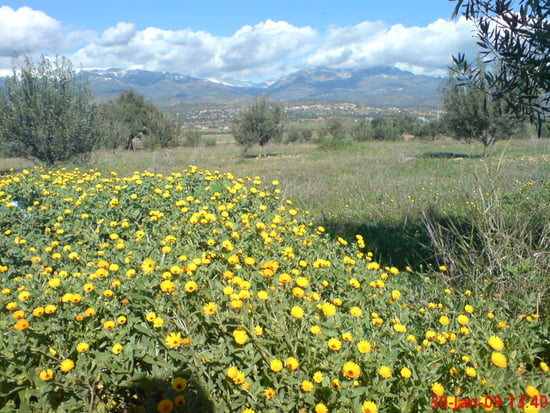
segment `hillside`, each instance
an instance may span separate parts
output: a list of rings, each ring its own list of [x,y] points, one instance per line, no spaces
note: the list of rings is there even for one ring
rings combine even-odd
[[[89,81],[93,92],[102,100],[114,99],[121,91],[130,88],[150,99],[160,107],[167,107],[188,104],[213,103],[238,103],[260,94],[266,94],[275,100],[286,101],[313,100],[354,102],[374,106],[386,106],[409,107],[413,106],[436,107],[440,101],[437,91],[441,79],[434,77],[417,75],[391,67],[381,67],[372,69],[352,70],[316,69],[299,71],[281,78],[270,84],[260,84],[249,86],[244,86],[197,78],[181,74],[132,70],[126,71],[114,70],[88,71],[82,72]]]
[[[421,76],[390,67],[382,67],[373,69],[353,70],[332,70],[328,69],[302,70],[279,80],[271,85],[267,90],[270,96],[276,99],[285,100],[317,99],[322,100],[336,100],[361,103],[373,106],[437,106],[439,99],[437,89],[441,79],[428,76]]]

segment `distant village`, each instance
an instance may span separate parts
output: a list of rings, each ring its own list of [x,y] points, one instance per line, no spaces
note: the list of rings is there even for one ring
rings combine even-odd
[[[377,107],[351,102],[329,102],[311,101],[309,102],[288,102],[283,104],[285,112],[285,123],[305,125],[315,128],[330,118],[340,118],[346,123],[352,124],[364,120],[369,121],[377,117],[384,117],[403,112],[409,114],[421,122],[427,122],[437,119],[443,112],[438,108],[409,108],[387,107]],[[195,128],[206,134],[220,134],[229,133],[232,121],[237,113],[242,110],[242,105],[218,104],[202,104],[195,106],[191,105],[177,108],[174,112],[184,122],[185,126]]]

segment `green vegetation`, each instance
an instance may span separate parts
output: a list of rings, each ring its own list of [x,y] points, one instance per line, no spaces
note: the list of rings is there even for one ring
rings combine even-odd
[[[12,76],[7,78],[5,88],[0,88],[0,142],[4,153],[37,160],[50,165],[88,154],[98,146],[99,134],[99,111],[87,86],[78,80],[69,60],[65,58],[58,58],[53,62],[43,57],[37,66],[27,57],[24,64],[19,69],[15,68]]]
[[[357,234],[363,235],[370,249],[379,261],[402,268],[410,265],[416,270],[426,271],[443,264],[453,270],[452,276],[457,279],[482,277],[487,250],[478,243],[496,231],[483,228],[497,219],[505,233],[519,238],[508,238],[508,246],[530,245],[531,258],[527,259],[525,252],[494,248],[494,254],[501,253],[506,260],[519,256],[516,263],[508,262],[504,267],[489,266],[499,271],[498,277],[515,266],[529,262],[534,276],[544,270],[543,260],[548,256],[539,253],[544,247],[543,229],[538,225],[549,221],[546,212],[548,189],[546,183],[550,174],[548,163],[549,144],[547,140],[509,140],[495,143],[494,155],[484,159],[479,156],[483,145],[478,143],[466,144],[449,141],[383,142],[370,142],[354,145],[351,151],[319,151],[314,144],[296,144],[292,145],[270,144],[266,146],[267,159],[241,159],[238,147],[226,144],[215,147],[164,151],[121,153],[101,152],[93,155],[91,161],[104,173],[114,170],[126,177],[138,169],[167,174],[189,164],[200,164],[211,170],[233,171],[236,176],[261,176],[268,180],[280,180],[283,193],[300,207],[312,211],[316,223],[325,226],[330,234],[351,239]],[[457,243],[450,232],[453,227],[461,229],[463,242],[471,242],[470,255],[459,254]],[[14,159],[0,162],[0,169],[18,165]],[[530,181],[532,194],[527,195],[524,188]],[[468,259],[471,264],[457,262],[457,258]],[[519,203],[516,197],[526,196],[523,203]],[[527,208],[533,198],[539,201]],[[477,207],[486,213],[480,217]],[[445,257],[445,247],[450,253]],[[480,225],[482,218],[488,221]],[[543,284],[531,283],[532,287]]]
[[[235,141],[242,146],[245,151],[257,143],[262,147],[271,139],[279,139],[282,134],[282,127],[281,123],[282,111],[282,106],[269,102],[267,98],[262,96],[256,98],[254,102],[239,115],[234,118],[232,125],[232,131]]]
[[[474,83],[488,81],[492,95],[504,100],[518,117],[537,121],[539,125],[539,135],[542,122],[550,110],[550,84],[548,74],[550,60],[550,23],[548,19],[548,1],[522,0],[515,2],[508,0],[454,0],[457,2],[453,17],[461,13],[468,19],[473,20],[477,31],[478,43],[482,48],[482,55],[486,63],[496,63],[499,70],[495,73],[484,73],[478,69],[465,74],[465,78]],[[460,60],[465,61],[463,56]]]
[[[131,90],[126,90],[116,100],[103,106],[105,123],[104,140],[104,147],[116,149],[122,147],[126,149],[135,149],[136,144],[149,149],[156,147],[166,148],[176,146],[179,132],[179,127],[177,123],[153,104],[145,100],[145,98]]]
[[[13,75],[7,78],[5,87],[0,88],[0,148],[5,155],[22,157],[50,165],[77,158],[84,160],[94,149],[103,148],[117,149],[121,148],[132,149],[137,148],[174,147],[178,142],[179,124],[141,96],[130,90],[124,91],[116,101],[103,104],[96,103],[88,87],[76,74],[68,58],[58,58],[53,62],[43,57],[38,65],[34,64],[30,58],[26,58],[23,66],[14,68]]]
[[[510,115],[510,107],[501,99],[494,98],[491,92],[489,83],[485,79],[485,70],[483,65],[479,63],[481,78],[475,83],[463,81],[464,71],[468,77],[472,75],[470,66],[466,65],[462,69],[460,61],[455,61],[455,65],[449,69],[449,79],[442,89],[442,102],[445,113],[443,121],[450,134],[456,138],[468,141],[479,140],[484,144],[484,155],[487,156],[492,146],[497,140],[510,138],[514,132],[514,127],[519,129],[520,123]]]
[[[0,159],[0,170],[16,168],[0,176],[0,411],[412,412],[433,410],[433,397],[452,404],[453,394],[482,403],[489,390],[511,409],[509,394],[533,404],[525,411],[538,411],[540,395],[549,395],[550,327],[550,145],[547,139],[499,140],[499,102],[493,102],[487,90],[452,83],[448,87],[448,116],[456,116],[457,136],[473,142],[469,145],[445,139],[404,141],[408,135],[435,137],[440,132],[441,123],[427,124],[404,112],[370,120],[331,118],[314,132],[305,124],[282,133],[282,108],[261,97],[233,120],[234,140],[247,151],[256,143],[263,155],[242,157],[236,144],[207,145],[200,131],[188,128],[178,143],[179,125],[131,90],[103,107],[103,125],[96,124],[96,106],[82,106],[91,110],[89,128],[104,138],[102,149],[61,152],[61,144],[70,145],[51,117],[28,116],[37,130],[46,125],[55,157],[31,156],[23,144],[13,153],[59,164],[56,169],[34,168],[20,159]],[[71,119],[58,93],[66,83],[54,81],[55,88],[38,87],[33,74],[23,78],[31,86],[26,102],[42,108],[60,108],[55,114]],[[26,121],[23,108],[3,113],[2,126]],[[95,169],[85,169],[72,158],[87,153]],[[151,151],[120,151],[136,139]],[[463,132],[457,126],[471,120],[485,129]],[[70,67],[61,66],[75,80]]]
[[[443,123],[436,120],[428,122],[424,120],[420,120],[405,112],[400,112],[385,116],[378,116],[373,118],[369,121],[365,119],[348,124],[346,124],[342,118],[336,117],[329,118],[323,125],[317,128],[317,139],[322,147],[335,149],[343,147],[354,142],[377,141],[392,141],[405,140],[414,138],[427,139],[433,139],[445,132]]]
[[[189,128],[184,132],[183,143],[182,141],[183,146],[192,147],[198,147],[203,143],[204,139],[200,131],[194,128]]]
[[[35,168],[0,177],[0,265],[0,326],[4,334],[0,346],[0,411],[97,412],[330,412],[420,412],[451,405],[465,411],[479,411],[479,405],[462,404],[464,399],[513,411],[521,404],[534,412],[547,405],[550,331],[546,315],[536,312],[535,301],[522,303],[527,312],[517,313],[509,297],[496,290],[489,267],[483,281],[475,280],[474,290],[453,279],[455,270],[439,266],[422,273],[379,263],[362,236],[328,238],[313,216],[287,198],[284,180],[267,182],[257,175],[242,176],[190,167],[169,173],[134,172],[126,176],[92,170]],[[323,160],[329,176],[337,169],[342,174],[349,166],[343,162],[328,168],[326,153],[314,150],[309,161]],[[379,157],[406,147],[387,144],[368,147],[355,160],[375,151]],[[255,172],[270,162],[282,164],[280,157],[245,161]],[[523,269],[507,277],[520,276],[524,285],[542,281]],[[381,185],[360,170],[353,171],[361,186]],[[434,155],[413,165],[435,160],[447,169],[464,169]],[[548,189],[519,184],[546,202]],[[388,161],[385,172],[403,176],[398,163]],[[322,195],[340,191],[337,184],[321,186]],[[447,179],[441,172],[436,182]]]
[[[318,147],[323,150],[340,150],[348,148],[352,146],[354,142],[350,136],[350,129],[345,127],[341,119],[339,118],[329,118],[324,127],[320,128],[317,133],[318,137]]]
[[[313,137],[313,133],[312,129],[308,128],[300,128],[296,126],[292,126],[286,133],[283,139],[283,143],[306,143],[311,141]]]

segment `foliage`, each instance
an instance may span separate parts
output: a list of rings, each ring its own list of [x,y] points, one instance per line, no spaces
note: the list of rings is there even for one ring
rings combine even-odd
[[[104,108],[106,122],[104,146],[108,148],[129,147],[132,139],[139,138],[145,147],[150,148],[159,147],[164,148],[176,146],[179,129],[179,125],[165,113],[161,111],[152,103],[148,101],[141,95],[132,90],[126,90],[114,101],[107,103]]]
[[[417,121],[411,114],[403,112],[398,112],[400,113],[394,114],[390,117],[392,124],[397,131],[400,137],[404,134],[408,134],[417,135],[419,127],[419,125]]]
[[[281,123],[282,117],[282,106],[269,101],[266,96],[260,96],[255,99],[253,103],[249,106],[233,120],[231,129],[234,137],[237,143],[242,146],[245,151],[256,143],[262,147],[271,139],[277,140],[282,134],[282,127]]]
[[[145,172],[122,178],[113,173],[31,169],[0,178],[0,248],[5,252],[0,258],[0,325],[3,335],[0,345],[0,411],[128,411],[138,407],[150,411],[223,411],[246,412],[355,411],[413,412],[430,410],[433,393],[480,399],[487,395],[525,395],[528,404],[535,393],[548,395],[548,321],[532,311],[516,318],[489,289],[472,291],[447,285],[447,269],[442,267],[428,275],[381,266],[367,250],[363,238],[329,240],[307,212],[282,199],[278,181],[265,186],[259,178],[240,178],[191,166],[183,172],[165,175]]]
[[[541,121],[550,109],[550,83],[549,79],[550,61],[550,22],[549,17],[550,9],[548,0],[520,0],[517,6],[510,0],[455,0],[457,3],[452,17],[461,12],[468,19],[474,21],[477,30],[478,44],[483,50],[482,54],[486,63],[498,62],[501,69],[497,73],[474,71],[468,74],[470,79],[476,81],[476,78],[483,77],[488,81],[495,96],[504,99],[517,115],[524,116]]]
[[[391,118],[377,117],[371,121],[372,132],[372,136],[374,140],[399,140],[401,137],[398,130],[395,125]]]
[[[283,140],[284,143],[299,143],[310,142],[313,137],[313,131],[308,128],[301,128],[295,127],[288,130]]]
[[[330,139],[337,140],[342,140],[349,136],[349,130],[345,127],[341,118],[329,118],[326,122],[325,126],[318,130],[318,135],[320,140]]]
[[[203,137],[201,133],[198,129],[194,128],[190,128],[185,131],[183,137],[183,146],[192,147],[199,147],[203,141]]]
[[[513,132],[514,120],[510,115],[508,106],[503,100],[495,98],[490,92],[490,86],[482,76],[478,82],[463,82],[463,70],[470,74],[472,70],[470,65],[465,66],[456,59],[455,66],[450,68],[448,81],[444,85],[441,91],[442,97],[442,102],[445,112],[443,120],[450,134],[456,138],[468,141],[478,140],[484,144],[484,152],[486,156],[494,143],[499,139],[508,139]],[[483,64],[479,70],[484,73]]]
[[[14,67],[12,76],[6,78],[5,87],[0,89],[0,137],[10,148],[12,155],[40,161],[50,165],[89,154],[97,145],[99,125],[99,112],[93,102],[92,94],[86,84],[77,77],[69,60],[65,58],[56,58],[53,62],[44,56],[36,66],[28,56],[20,68]]]
[[[438,129],[435,121],[422,124],[410,114],[402,112],[386,117],[376,117],[370,122],[363,119],[351,128],[351,135],[355,141],[384,140],[401,140],[404,135],[420,136],[437,135]]]
[[[318,130],[318,148],[325,151],[340,151],[338,150],[348,149],[353,146],[354,142],[350,135],[350,130],[344,124],[341,118],[336,117],[327,119],[325,126]]]
[[[368,141],[373,139],[373,132],[370,124],[367,120],[363,119],[352,127],[350,133],[352,138],[357,142]]]
[[[318,149],[325,151],[339,151],[353,149],[355,142],[348,136],[339,139],[335,138],[326,137],[319,140],[317,144]]]
[[[203,143],[205,147],[212,147],[217,145],[217,141],[216,139],[212,137],[207,137],[209,138],[203,138]]]
[[[444,127],[443,122],[439,119],[435,120],[432,120],[428,122],[424,122],[419,125],[416,135],[417,137],[427,139],[434,139],[438,136],[444,133]]]

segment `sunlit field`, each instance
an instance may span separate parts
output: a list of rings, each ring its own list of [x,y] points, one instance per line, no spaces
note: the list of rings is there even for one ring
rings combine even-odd
[[[268,144],[264,150],[253,148],[243,158],[241,149],[235,144],[222,144],[206,148],[182,148],[153,151],[107,151],[94,153],[88,166],[106,174],[114,170],[121,176],[130,176],[136,171],[170,174],[191,164],[212,170],[229,171],[238,177],[259,175],[266,181],[279,180],[282,194],[301,208],[312,212],[316,223],[324,226],[331,235],[352,237],[359,232],[364,236],[370,249],[380,261],[402,267],[409,265],[417,269],[431,259],[432,252],[418,249],[418,243],[426,243],[421,214],[430,210],[442,217],[460,214],[482,195],[487,196],[495,192],[514,193],[531,182],[537,187],[548,181],[550,174],[550,142],[546,140],[522,140],[498,142],[491,157],[486,160],[481,157],[483,150],[481,145],[460,143],[451,140],[435,142],[369,142],[344,151],[323,152],[313,144],[300,144],[286,145]],[[31,167],[30,163],[19,160],[0,160],[0,169]]]
[[[106,152],[93,154],[90,165],[43,169],[18,160],[0,160],[0,170],[13,169],[0,176],[0,330],[0,411],[73,412],[333,412],[546,411],[550,392],[550,331],[546,313],[548,273],[540,263],[548,259],[547,246],[550,142],[526,141],[500,142],[489,159],[480,158],[481,147],[448,142],[369,143],[341,152],[322,152],[312,145],[272,145],[243,157],[234,145],[152,152]],[[470,245],[496,249],[469,273],[456,250],[443,255],[437,237],[429,238],[429,223],[470,222],[499,216],[503,222],[478,234]],[[484,241],[491,228],[506,232],[508,220],[533,217],[518,236],[535,229],[525,260],[519,246],[498,256],[495,245]],[[508,273],[492,267],[499,259],[511,268]]]

